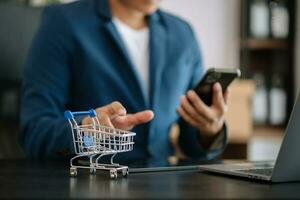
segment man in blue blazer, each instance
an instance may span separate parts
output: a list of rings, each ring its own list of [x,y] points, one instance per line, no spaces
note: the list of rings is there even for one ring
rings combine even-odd
[[[118,128],[131,129],[136,133],[134,151],[118,155],[119,160],[129,161],[166,158],[174,152],[168,138],[172,123],[178,123],[180,128],[179,144],[186,155],[192,157],[210,159],[221,153],[226,144],[226,129],[224,123],[224,114],[226,110],[228,91],[223,97],[220,84],[214,85],[213,106],[206,106],[197,95],[191,90],[201,78],[203,74],[202,60],[195,36],[190,26],[183,20],[157,9],[159,1],[141,0],[82,0],[73,3],[46,7],[44,11],[40,27],[33,42],[24,71],[23,94],[22,98],[21,121],[22,133],[21,138],[24,149],[28,156],[37,158],[54,157],[71,154],[73,150],[71,131],[67,121],[62,117],[65,110],[79,111],[95,108],[100,119],[106,125],[114,126]],[[82,124],[88,123],[90,119],[84,118]],[[134,45],[139,46],[142,50],[136,49]]]

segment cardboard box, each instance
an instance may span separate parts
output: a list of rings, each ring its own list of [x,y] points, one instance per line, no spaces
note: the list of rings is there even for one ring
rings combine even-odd
[[[242,144],[247,144],[252,135],[253,131],[252,108],[252,99],[255,92],[255,83],[250,80],[238,80],[231,84],[230,88],[230,98],[228,104],[228,111],[225,115],[228,127],[229,133],[229,143]]]

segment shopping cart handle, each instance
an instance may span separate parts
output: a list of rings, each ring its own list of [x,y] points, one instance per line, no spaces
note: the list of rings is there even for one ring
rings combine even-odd
[[[68,110],[64,112],[64,117],[67,119],[71,119],[75,117],[73,116],[86,115],[87,115],[91,117],[96,117],[97,115],[96,111],[93,109],[88,110],[90,111],[84,111],[72,112]]]

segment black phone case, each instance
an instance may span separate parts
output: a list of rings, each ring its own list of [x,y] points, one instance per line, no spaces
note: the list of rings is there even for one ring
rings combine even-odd
[[[223,91],[225,91],[230,84],[234,79],[239,77],[239,73],[237,72],[223,72],[219,71],[219,72],[212,70],[210,71],[208,71],[203,78],[195,88],[195,91],[199,96],[204,103],[210,106],[212,103],[213,93],[212,88],[215,83],[218,82],[221,84],[222,90]]]

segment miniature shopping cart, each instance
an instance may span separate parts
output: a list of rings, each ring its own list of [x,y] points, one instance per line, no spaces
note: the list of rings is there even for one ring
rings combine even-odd
[[[96,111],[92,109],[88,111],[75,112],[67,111],[64,114],[65,118],[68,120],[71,127],[75,152],[76,156],[73,157],[70,161],[70,176],[77,176],[77,169],[89,169],[91,174],[96,174],[96,170],[106,170],[110,172],[110,178],[117,178],[119,171],[125,178],[129,172],[127,166],[122,166],[112,161],[117,153],[132,151],[134,143],[133,139],[136,134],[132,132],[126,131],[104,126],[101,126],[97,117]],[[80,125],[76,120],[75,116],[83,116],[85,115],[91,117],[92,123],[88,125]],[[89,165],[74,164],[76,160],[81,157],[85,157],[89,158]],[[100,159],[104,156],[111,156],[109,164],[100,163]]]

